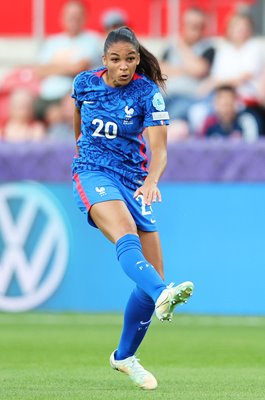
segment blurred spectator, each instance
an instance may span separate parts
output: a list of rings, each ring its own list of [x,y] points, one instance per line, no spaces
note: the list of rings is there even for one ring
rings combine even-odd
[[[35,73],[33,68],[29,66],[24,66],[22,67],[18,67],[12,68],[4,74],[2,79],[0,83],[0,124],[5,123],[8,117],[8,105],[10,96],[13,91],[19,88],[25,88],[32,93],[36,97],[39,93],[39,81]]]
[[[187,139],[190,136],[189,127],[188,123],[184,120],[178,119],[174,119],[176,120],[172,120],[167,130],[167,140],[168,144],[176,142]]]
[[[63,32],[52,36],[47,39],[42,48],[40,53],[39,64],[36,68],[41,79],[40,98],[37,107],[37,115],[43,117],[46,107],[53,102],[58,101],[66,95],[71,88],[73,77],[78,73],[83,70],[95,67],[100,64],[100,36],[96,32],[88,31],[84,31],[84,27],[86,18],[86,12],[84,4],[80,1],[76,0],[70,0],[63,6],[60,18],[62,24]]]
[[[116,8],[112,8],[104,11],[101,16],[100,20],[102,29],[101,46],[100,50],[102,55],[104,51],[104,43],[107,36],[111,31],[123,26],[127,26],[128,24],[128,18],[126,13],[124,10]]]
[[[35,99],[32,93],[28,90],[24,88],[19,88],[12,93],[9,100],[9,109],[8,119],[1,130],[1,138],[8,141],[18,142],[23,141],[34,141],[42,139],[45,137],[45,127],[43,123],[39,121],[34,120],[33,105]]]
[[[248,141],[255,141],[261,133],[258,121],[254,115],[245,110],[239,111],[239,105],[236,90],[233,86],[224,85],[216,88],[214,96],[214,113],[208,116],[200,133],[199,136],[203,137],[218,138],[243,138]]]
[[[258,86],[261,74],[264,68],[264,59],[261,44],[259,40],[253,37],[254,33],[253,23],[250,17],[245,14],[234,14],[228,23],[226,40],[218,47],[212,68],[210,80],[210,90],[224,84],[231,85],[236,88],[239,95],[244,104],[249,105],[258,103]]]
[[[67,94],[59,103],[51,105],[47,110],[46,114],[47,134],[47,138],[63,139],[67,139],[73,140],[74,137],[73,132],[73,120],[74,104],[70,94]]]
[[[180,37],[174,39],[170,45],[165,51],[162,57],[161,65],[163,73],[168,76],[167,89],[167,95],[165,98],[166,106],[172,119],[181,119],[186,118],[186,114],[189,107],[197,97],[198,90],[202,79],[208,75],[214,58],[214,51],[213,41],[205,36],[207,21],[207,17],[203,10],[194,7],[187,10],[183,15],[182,28],[182,32]]]
[[[259,89],[259,100],[261,105],[263,109],[264,115],[265,113],[265,67],[264,69],[260,80]],[[264,40],[265,42],[265,37]],[[264,118],[265,120],[265,115]]]
[[[122,26],[124,26],[128,24],[128,17],[125,11],[121,9],[117,9],[115,8],[107,10],[102,14],[101,19],[101,23],[104,33],[105,36],[107,36],[109,32],[118,28]]]
[[[198,130],[209,113],[213,108],[211,95],[215,88],[224,85],[229,85],[235,88],[241,102],[249,112],[253,113],[258,119],[263,120],[263,111],[259,103],[259,93],[258,88],[259,86],[261,73],[264,68],[264,59],[261,41],[253,37],[254,33],[252,20],[249,15],[243,14],[234,14],[229,21],[227,29],[227,37],[219,40],[210,76],[204,83],[202,93],[206,94],[203,100],[190,107],[188,117],[191,131]]]

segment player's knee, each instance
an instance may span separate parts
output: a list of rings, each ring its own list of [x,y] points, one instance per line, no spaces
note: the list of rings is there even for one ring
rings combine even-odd
[[[138,236],[137,229],[135,225],[131,224],[127,224],[127,225],[120,226],[116,233],[115,234],[114,242],[116,243],[118,240],[126,235],[131,234]]]
[[[136,226],[134,222],[127,221],[123,221],[123,222],[120,221],[115,224],[116,225],[112,224],[111,226],[101,226],[100,228],[101,230],[108,239],[114,243],[116,243],[119,239],[128,234],[132,234],[138,236],[137,230]]]

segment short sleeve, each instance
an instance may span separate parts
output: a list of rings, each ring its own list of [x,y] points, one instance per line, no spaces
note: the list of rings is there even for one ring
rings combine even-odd
[[[151,90],[149,95],[145,97],[144,102],[144,108],[145,112],[144,119],[144,127],[154,126],[161,125],[169,125],[169,115],[165,108],[165,103],[162,94],[161,94],[157,85],[154,85]]]
[[[71,97],[75,99],[75,104],[77,108],[81,109],[82,101],[81,102],[78,98],[78,87],[79,75],[77,75],[74,79],[72,85],[72,90]]]

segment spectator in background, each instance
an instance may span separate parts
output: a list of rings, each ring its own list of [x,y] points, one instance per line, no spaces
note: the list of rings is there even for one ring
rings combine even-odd
[[[47,137],[54,139],[68,139],[72,140],[73,134],[73,116],[74,108],[70,92],[65,97],[61,99],[60,103],[55,104],[49,107],[46,113],[46,119],[45,121],[47,125]]]
[[[249,15],[245,14],[234,14],[229,21],[227,29],[227,38],[221,39],[216,49],[216,52],[210,76],[204,83],[203,88],[201,88],[202,92],[205,96],[203,100],[191,106],[188,116],[191,131],[195,132],[200,129],[205,119],[213,109],[212,99],[211,95],[217,87],[224,85],[233,86],[236,90],[243,107],[263,124],[262,110],[260,105],[258,89],[259,86],[261,73],[264,68],[264,59],[260,41],[253,37],[254,33],[253,23]]]
[[[119,28],[123,26],[127,26],[128,24],[128,17],[125,11],[121,9],[117,8],[112,8],[104,11],[101,16],[100,19],[102,30],[102,37],[101,52],[103,55],[104,49],[104,44],[106,37],[111,31]]]
[[[128,17],[125,11],[121,9],[118,9],[115,8],[107,10],[102,14],[101,19],[101,23],[104,33],[104,39],[111,31],[123,26],[128,25]]]
[[[85,31],[84,28],[86,17],[86,12],[84,4],[80,1],[76,0],[70,0],[63,6],[60,18],[62,24],[63,32],[49,37],[44,44],[40,52],[39,60],[39,64],[36,68],[41,81],[40,96],[37,106],[36,114],[43,118],[46,110],[49,105],[60,101],[71,89],[73,78],[75,75],[83,70],[90,69],[100,65],[100,36],[96,32],[90,31]]]
[[[245,110],[239,111],[238,97],[237,96],[236,89],[232,86],[224,85],[216,88],[214,96],[214,113],[208,116],[199,135],[201,137],[220,138],[242,138],[248,141],[255,141],[261,133],[259,130],[259,125],[257,120],[254,115],[249,113]]]
[[[9,112],[7,121],[1,130],[1,138],[5,140],[14,142],[29,141],[36,141],[45,138],[45,127],[43,123],[34,119],[34,111],[33,106],[35,98],[32,93],[28,90],[24,88],[20,88],[12,92],[9,101]]]
[[[265,68],[261,76],[259,88],[259,100],[261,104],[265,105]]]
[[[224,84],[233,86],[236,90],[242,102],[247,106],[251,106],[259,103],[258,94],[258,87],[261,75],[265,65],[261,44],[254,36],[254,27],[250,16],[243,14],[234,14],[228,23],[226,40],[218,47],[209,80],[210,90]]]
[[[205,36],[207,21],[207,17],[203,10],[194,7],[187,10],[183,16],[181,36],[174,39],[170,45],[163,54],[161,64],[162,72],[168,76],[167,87],[166,106],[172,119],[185,119],[189,107],[197,97],[198,92],[202,79],[208,76],[214,57],[214,51],[213,41]]]
[[[258,112],[257,112],[262,122],[262,127],[263,131],[262,133],[265,137],[265,64],[263,70],[263,71],[259,81],[258,88],[258,99],[259,103]],[[264,36],[263,38],[262,37],[263,41],[265,40]],[[264,49],[263,50],[263,54],[265,54]]]

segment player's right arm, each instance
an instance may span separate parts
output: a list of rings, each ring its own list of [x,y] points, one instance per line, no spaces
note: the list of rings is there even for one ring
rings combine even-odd
[[[74,129],[75,139],[77,143],[79,137],[81,133],[81,102],[79,101],[77,92],[78,84],[79,79],[82,74],[82,73],[78,75],[77,75],[74,80],[73,82],[72,89],[72,98],[76,99],[75,100],[75,106],[73,120]]]
[[[81,113],[79,108],[77,107],[75,107],[74,112],[74,130],[76,143],[80,135],[81,131]],[[77,146],[77,156],[79,153],[79,149]]]

